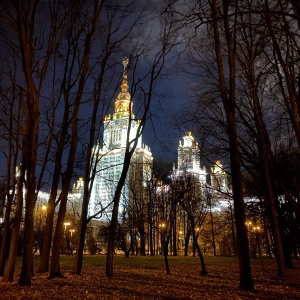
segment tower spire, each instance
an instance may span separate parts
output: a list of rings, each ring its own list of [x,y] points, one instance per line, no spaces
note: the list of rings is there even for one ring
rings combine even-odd
[[[121,91],[118,95],[115,102],[115,111],[112,119],[116,119],[124,117],[128,117],[131,111],[131,96],[129,92],[128,93],[127,73],[128,66],[129,62],[129,60],[126,56],[122,61],[123,67],[124,68],[123,73],[123,77],[121,85]]]
[[[126,79],[127,81],[127,68],[129,63],[129,59],[128,57],[124,57],[124,59],[122,60],[123,68],[124,68],[123,75],[123,79]]]

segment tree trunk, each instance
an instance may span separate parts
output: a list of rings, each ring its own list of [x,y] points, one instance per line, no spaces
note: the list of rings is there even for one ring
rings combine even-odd
[[[53,231],[53,220],[55,209],[55,201],[57,193],[57,190],[53,190],[51,189],[49,200],[47,204],[47,212],[46,223],[45,228],[43,234],[43,240],[41,254],[39,267],[37,272],[40,273],[48,272],[49,270],[49,260],[51,248],[52,235]]]
[[[110,225],[110,231],[108,245],[106,264],[106,276],[109,277],[113,276],[113,260],[114,248],[116,231],[118,220],[118,216],[119,206],[121,195],[122,189],[125,183],[126,178],[127,174],[130,164],[130,160],[133,152],[131,151],[129,152],[127,148],[125,153],[123,169],[116,189],[113,202],[113,206],[112,217]]]
[[[59,264],[59,258],[64,227],[63,226],[65,216],[69,190],[73,172],[73,169],[76,152],[78,139],[78,134],[77,130],[78,122],[78,112],[81,96],[82,95],[78,95],[73,109],[72,128],[72,135],[71,146],[68,159],[67,168],[65,175],[63,179],[62,191],[58,216],[53,243],[51,263],[49,278],[62,277]]]
[[[49,261],[50,255],[54,221],[53,220],[56,204],[57,192],[60,180],[61,167],[61,163],[63,152],[65,146],[66,138],[68,130],[69,111],[68,92],[66,92],[65,97],[65,102],[63,120],[62,128],[59,142],[57,148],[55,159],[55,163],[52,184],[49,199],[47,205],[47,215],[42,248],[42,253],[39,266],[38,272],[40,273],[49,272]]]
[[[202,270],[201,270],[200,274],[203,276],[205,276],[207,273],[205,264],[203,255],[200,249],[200,247],[198,243],[197,236],[196,238],[195,230],[193,230],[193,241],[199,257]]]
[[[186,234],[184,238],[184,256],[188,256],[188,251],[189,243],[191,232],[190,228],[187,228]]]
[[[73,270],[75,275],[81,275],[83,257],[84,243],[87,226],[88,220],[87,222],[88,205],[88,201],[83,200],[82,207],[82,212],[79,225],[78,241],[77,241],[75,258],[74,263]],[[87,197],[84,192],[84,196],[83,198],[84,200],[86,196]],[[87,182],[83,183],[86,184],[86,183]],[[87,191],[86,188],[85,191]]]
[[[96,30],[96,26],[100,11],[97,0],[94,1],[93,13],[90,30],[87,33],[84,42],[84,50],[82,60],[82,64],[80,67],[80,72],[77,93],[74,103],[71,121],[72,131],[72,136],[67,168],[63,182],[63,189],[62,196],[56,230],[54,238],[50,273],[48,278],[58,277],[62,276],[59,265],[59,257],[63,227],[63,223],[65,216],[67,199],[73,172],[75,156],[76,154],[78,138],[78,114],[85,85],[89,69],[91,46],[92,38]],[[86,222],[84,222],[87,212],[84,210],[83,221],[80,236],[85,235],[86,226]],[[81,270],[80,257],[78,257],[79,260],[77,266],[77,272],[79,267]],[[88,196],[84,200],[88,206]],[[85,174],[88,179],[90,174]],[[88,191],[85,187],[85,193]]]
[[[11,218],[10,218],[13,199],[16,195],[16,172],[11,172],[11,166],[13,170],[17,170],[16,168],[19,151],[19,140],[21,128],[21,112],[23,101],[23,95],[21,91],[19,98],[11,99],[9,107],[10,111],[9,114],[11,117],[9,123],[9,127],[10,133],[8,139],[8,150],[6,166],[7,170],[6,175],[6,185],[5,194],[2,200],[2,204],[6,204],[5,208],[5,214],[4,218],[2,238],[0,260],[0,276],[4,276],[6,258],[7,259],[8,257],[11,239],[11,233],[10,226]],[[13,120],[12,116],[15,115],[13,111],[14,105],[17,100],[19,101],[17,113],[15,117],[18,122],[18,126],[14,127]],[[13,145],[13,141],[16,141],[16,146]],[[6,202],[4,201],[6,196]]]
[[[200,247],[198,243],[198,235],[196,235],[195,228],[195,221],[193,213],[188,209],[184,203],[184,202],[181,201],[180,203],[182,207],[186,212],[188,216],[188,218],[191,224],[191,228],[193,241],[193,253],[194,251],[195,247],[199,256],[200,261],[202,270],[200,271],[201,275],[205,276],[207,273],[205,265],[204,258],[200,249]]]
[[[130,231],[130,239],[131,237],[130,242],[131,246],[130,247],[132,256],[134,255],[135,243],[135,238],[136,240],[135,234],[131,228]]]
[[[74,168],[71,160],[73,163],[76,149],[76,147],[70,152],[68,166],[65,177],[63,181],[62,191],[61,196],[60,204],[55,232],[53,242],[52,254],[50,268],[49,279],[60,277],[64,277],[60,270],[59,258],[61,247],[62,238],[64,233],[64,222],[66,210],[69,189],[72,176],[72,171],[69,170]]]
[[[153,224],[152,215],[150,215],[149,218],[149,244],[150,252],[150,256],[154,256],[155,254],[154,248],[153,237]]]
[[[238,252],[239,261],[240,277],[240,283],[239,288],[245,290],[252,290],[254,289],[251,272],[249,249],[247,233],[247,229],[245,225],[245,208],[243,195],[242,188],[240,165],[240,158],[238,148],[237,137],[235,127],[235,119],[233,114],[229,113],[227,117],[228,127],[228,133],[230,144],[231,153],[230,154],[232,177],[232,183],[234,206],[234,211],[236,223],[237,236]]]
[[[229,3],[223,1],[223,18],[219,19],[219,13],[217,7],[217,0],[212,0],[211,4],[212,12],[212,18],[215,47],[216,60],[218,69],[218,80],[221,97],[225,111],[227,124],[227,129],[230,151],[230,157],[232,177],[232,185],[235,217],[236,223],[238,249],[240,280],[239,288],[243,290],[253,290],[254,288],[251,272],[250,258],[247,234],[247,230],[245,224],[245,207],[242,188],[242,179],[240,157],[238,146],[238,140],[236,128],[235,109],[235,94],[236,90],[235,81],[236,72],[235,67],[235,62],[233,42],[235,37],[231,37],[228,15],[228,7]],[[224,24],[228,53],[228,60],[230,79],[229,83],[230,85],[229,90],[227,90],[224,70],[222,49],[218,23],[221,19]]]
[[[164,236],[163,239],[163,252],[164,258],[166,269],[167,275],[170,275],[170,269],[168,261],[168,250],[169,240],[169,236]]]
[[[145,256],[146,254],[145,236],[145,231],[143,227],[140,231],[140,254],[141,256]]]
[[[6,208],[5,212],[4,223],[2,237],[1,249],[0,258],[0,276],[4,276],[5,262],[8,256],[9,242],[9,233],[10,229],[9,228],[10,222],[10,218],[12,202],[12,197],[8,192],[7,194]]]
[[[40,273],[49,272],[49,261],[50,255],[54,221],[53,220],[56,205],[57,191],[59,186],[61,173],[62,163],[61,163],[69,127],[68,126],[69,121],[70,117],[70,103],[69,99],[70,93],[68,85],[67,87],[64,87],[65,91],[64,96],[64,103],[63,122],[60,137],[57,148],[55,159],[55,163],[52,184],[49,199],[47,205],[47,212],[46,225],[44,231],[44,235],[42,249],[42,253],[39,267],[38,272]],[[64,76],[68,76],[65,73]],[[62,193],[60,197],[61,200]]]
[[[237,256],[238,252],[237,249],[236,236],[234,228],[234,218],[233,213],[232,206],[230,203],[230,224],[232,239],[234,251],[234,255]]]
[[[20,285],[29,286],[31,285],[32,268],[32,258],[34,235],[33,227],[34,219],[34,209],[37,197],[36,188],[36,181],[35,176],[37,156],[38,143],[39,121],[38,106],[39,106],[38,102],[33,95],[33,87],[28,86],[28,105],[33,107],[33,111],[27,111],[28,116],[26,118],[23,135],[22,152],[22,163],[26,168],[26,175],[27,173],[26,184],[25,209],[24,236],[24,251],[20,278],[18,282]]]
[[[20,277],[18,283],[23,286],[31,286],[31,278],[33,274],[33,249],[34,233],[33,229],[34,217],[34,211],[35,201],[37,196],[36,192],[32,194],[28,192],[27,197],[32,197],[32,199],[28,204],[28,200],[26,203],[25,225],[24,238],[24,250]]]
[[[177,250],[177,232],[176,223],[177,225],[176,219],[177,215],[176,206],[174,208],[174,219],[172,231],[173,235],[173,246],[172,244],[173,248],[173,256],[177,256],[178,255]]]
[[[212,239],[213,251],[215,257],[216,255],[216,250],[215,235],[214,225],[213,216],[211,208],[211,200],[210,202],[210,206],[209,204],[210,210],[210,219],[211,227]]]
[[[270,243],[271,245],[269,238],[269,226],[267,226],[266,221],[266,217],[267,216],[263,215],[263,219],[264,229],[266,245],[266,250],[265,250],[267,254],[268,257],[271,258],[272,258],[271,246]]]
[[[23,185],[25,172],[24,167],[23,169],[21,165],[21,176],[17,176],[16,201],[16,208],[14,222],[12,230],[12,234],[9,255],[9,257],[4,275],[4,281],[7,282],[12,282],[14,279],[14,273],[18,246],[18,242],[21,223],[23,204]]]
[[[279,220],[277,211],[275,195],[273,188],[272,175],[272,166],[271,162],[272,152],[271,145],[265,124],[264,123],[262,115],[260,102],[257,93],[255,73],[254,66],[254,59],[253,54],[250,49],[247,54],[248,54],[248,58],[249,84],[251,96],[253,103],[254,113],[254,117],[257,133],[257,140],[259,155],[261,163],[263,170],[263,176],[265,179],[265,192],[266,200],[269,205],[270,209],[270,220],[273,225],[272,227],[273,229],[276,252],[278,274],[279,278],[285,276],[284,255],[282,244],[279,224]]]

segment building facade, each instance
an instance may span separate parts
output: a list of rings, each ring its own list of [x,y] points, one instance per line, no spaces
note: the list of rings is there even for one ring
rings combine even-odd
[[[211,169],[210,175],[211,177],[211,187],[218,190],[224,191],[228,191],[228,183],[227,176],[226,172],[221,163],[220,160],[216,160],[214,165]]]
[[[96,145],[93,150],[93,161],[97,162],[96,167],[96,172],[90,198],[89,215],[92,216],[103,210],[100,219],[104,221],[109,221],[111,217],[112,203],[115,191],[122,172],[127,143],[127,136],[129,136],[129,143],[137,138],[140,120],[135,119],[132,109],[132,101],[128,86],[127,77],[127,71],[128,59],[124,59],[123,62],[124,69],[120,92],[115,101],[114,114],[105,116],[104,122],[103,141],[102,146]],[[138,138],[136,149],[132,157],[129,171],[127,175],[126,182],[123,188],[120,203],[120,211],[128,205],[131,187],[133,184],[143,186],[150,175],[152,168],[152,154],[150,148],[142,143],[142,134]],[[135,180],[139,176],[139,181]]]
[[[179,140],[178,153],[178,165],[177,170],[174,166],[173,173],[173,178],[177,178],[181,176],[193,176],[199,183],[201,187],[205,186],[207,182],[207,173],[204,165],[201,169],[200,160],[200,150],[198,144],[195,140],[191,132],[187,131],[183,137],[183,141]]]

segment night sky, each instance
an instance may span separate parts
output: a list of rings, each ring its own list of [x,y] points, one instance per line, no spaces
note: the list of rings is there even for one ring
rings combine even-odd
[[[151,109],[151,118],[146,125],[143,135],[143,142],[151,148],[154,159],[159,158],[163,158],[169,161],[175,161],[177,158],[177,148],[179,139],[181,139],[185,130],[176,128],[174,122],[174,115],[180,118],[180,112],[183,105],[187,98],[187,92],[189,85],[188,79],[182,72],[180,64],[182,60],[178,60],[178,47],[169,55],[163,70],[162,75],[156,83],[155,94],[152,100]],[[154,0],[150,1],[138,1],[138,6],[136,6],[136,11],[143,10],[147,12],[148,17],[145,20],[143,27],[139,27],[136,33],[137,37],[150,36],[155,36],[160,30],[161,23],[159,10],[163,4],[161,0]],[[5,175],[5,157],[2,152],[0,156],[0,176]],[[136,114],[137,105],[133,97],[133,110]],[[118,88],[117,94],[121,88],[115,84],[111,84],[112,89]],[[130,71],[129,69],[128,80],[129,87],[131,83]],[[114,100],[109,110],[112,112],[114,108]],[[136,12],[132,11],[132,17],[134,18]],[[152,50],[155,54],[155,43]],[[124,52],[124,56],[128,56],[129,53]],[[122,68],[121,59],[120,61],[120,71]],[[41,109],[45,109],[43,106]]]

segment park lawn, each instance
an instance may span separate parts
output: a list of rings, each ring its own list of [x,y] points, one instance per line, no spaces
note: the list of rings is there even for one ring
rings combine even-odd
[[[166,274],[163,256],[146,257],[134,256],[127,258],[118,255],[114,257],[114,276],[110,278],[105,277],[105,256],[101,255],[93,256],[84,256],[82,275],[72,275],[72,265],[74,257],[61,256],[61,270],[66,278],[47,279],[47,274],[36,274],[32,279],[32,287],[20,287],[17,283],[20,267],[20,260],[18,260],[16,280],[12,283],[5,283],[0,278],[0,299],[85,299],[191,299],[296,299],[300,299],[300,261],[294,261],[295,269],[288,271],[288,277],[283,279],[277,279],[276,264],[275,259],[256,259],[252,260],[252,270],[255,288],[255,292],[246,292],[238,290],[239,278],[237,258],[205,257],[208,274],[200,277],[200,265],[198,257],[169,256],[170,275]],[[34,263],[36,269],[39,258],[35,256]]]

